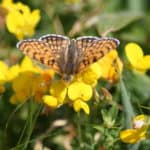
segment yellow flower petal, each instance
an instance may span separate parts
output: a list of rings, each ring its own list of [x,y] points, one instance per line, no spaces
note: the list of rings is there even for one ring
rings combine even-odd
[[[123,142],[128,143],[132,143],[130,144],[136,143],[145,138],[146,131],[144,126],[143,128],[137,129],[128,129],[124,131],[121,131],[120,133],[120,137]]]
[[[28,20],[32,20],[32,24],[31,24],[33,27],[34,28],[40,20],[40,11],[37,9],[33,11],[32,12],[30,16],[30,19]]]
[[[88,114],[90,113],[89,106],[86,104],[88,103],[82,102],[84,101],[77,99],[79,100],[74,101],[73,105],[73,109],[74,108],[76,112],[79,112],[82,108],[83,110],[86,114]]]
[[[3,0],[1,4],[1,6],[7,10],[8,12],[13,10],[14,9],[14,5],[13,0]]]
[[[118,56],[117,51],[115,50],[113,50],[100,60],[99,59],[98,63],[102,71],[101,77],[109,81],[114,83],[115,82],[118,80],[119,76],[122,71],[123,65],[119,57]]]
[[[26,100],[30,97],[33,96],[33,95],[35,92],[32,86],[33,81],[35,78],[35,74],[34,74],[31,72],[27,72],[19,74],[19,76],[18,76],[12,81],[12,85],[13,89],[17,96],[17,100],[20,101],[24,102]],[[26,85],[28,86],[25,86]]]
[[[91,66],[87,68],[86,71],[82,72],[80,75],[83,81],[84,82],[91,85],[96,85],[98,79],[100,78],[101,74],[101,69],[97,63],[93,63],[95,64],[89,65]]]
[[[133,65],[135,68],[137,65],[138,61],[142,59],[143,55],[143,52],[140,46],[139,46],[135,43],[130,43],[126,45],[125,49],[126,55],[128,59],[132,66]]]
[[[65,99],[67,93],[67,89],[65,84],[63,84],[65,83],[59,80],[52,82],[52,84],[50,88],[50,91],[51,95],[52,95],[58,99],[60,103],[63,103]]]
[[[44,103],[51,107],[57,107],[58,106],[58,102],[57,98],[56,98],[53,96],[46,95],[42,97],[44,98],[43,99]]]
[[[85,101],[91,100],[89,99],[93,96],[92,95],[93,90],[92,92],[92,87],[89,85],[82,82],[75,81],[77,82],[73,82],[73,83],[69,85],[68,90],[68,96],[71,100],[75,100],[79,98]]]
[[[150,69],[150,55],[147,55],[145,56],[140,60],[137,62],[137,66],[136,66],[138,70],[140,70],[144,72],[149,69]]]
[[[6,75],[8,70],[8,66],[2,61],[0,61],[0,83],[2,84],[6,82],[7,80],[7,79]]]
[[[22,15],[17,11],[12,11],[10,14],[9,12],[6,18],[6,25],[9,31],[17,36],[18,39],[23,39],[23,35],[24,36],[22,31],[22,27],[20,26],[23,26],[25,24],[23,18],[22,20]]]
[[[12,80],[17,77],[20,71],[20,67],[17,63],[17,65],[15,65],[9,68],[7,74],[6,73],[7,79],[8,81]]]
[[[20,68],[20,72],[24,72],[29,71],[38,73],[42,70],[40,68],[34,65],[32,61],[29,57],[25,56],[21,63]]]
[[[132,123],[133,121],[133,128],[136,129],[141,128],[145,123],[145,121],[147,117],[144,115],[137,115],[139,116],[134,117]]]

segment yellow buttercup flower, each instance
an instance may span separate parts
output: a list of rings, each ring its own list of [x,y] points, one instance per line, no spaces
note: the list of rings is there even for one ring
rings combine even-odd
[[[24,38],[25,37],[31,37],[34,33],[35,28],[38,23],[40,19],[40,11],[38,9],[34,10],[31,12],[30,8],[26,5],[25,6],[22,2],[14,3],[10,0],[4,0],[1,5],[4,8],[8,10],[8,12],[6,18],[6,25],[9,31],[10,32],[16,35],[16,37],[20,40]]]
[[[150,123],[149,118],[149,117],[143,115],[140,115],[136,116],[133,120],[133,129],[128,129],[120,132],[120,137],[123,142],[127,143],[131,143],[131,144],[139,142],[141,140],[145,139],[147,135]]]
[[[150,69],[150,55],[145,55],[144,57],[143,51],[141,47],[135,43],[130,43],[126,45],[125,49],[126,55],[133,69],[139,72],[144,73],[149,69]]]
[[[103,78],[111,82],[116,82],[118,80],[119,76],[122,71],[123,67],[123,64],[118,56],[117,52],[118,51],[114,50],[108,53],[107,55],[100,60],[99,59],[98,63],[101,69],[102,75],[101,73],[101,78]]]

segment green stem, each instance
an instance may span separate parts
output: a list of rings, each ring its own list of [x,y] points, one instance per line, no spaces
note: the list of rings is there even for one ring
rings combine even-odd
[[[29,111],[28,109],[29,113],[28,126],[27,136],[23,147],[22,150],[26,150],[28,145],[29,144],[32,133],[37,119],[39,115],[39,114],[41,111],[42,106],[39,108],[38,106],[38,112],[37,109],[37,105],[35,105],[35,103],[33,99],[31,99],[29,103]]]
[[[33,120],[34,110],[32,109],[33,105],[33,100],[31,100],[33,99],[29,100],[28,115],[29,114],[28,120],[28,124],[27,135],[24,145],[22,148],[22,150],[26,150],[31,136],[33,127],[34,125],[33,124]]]
[[[80,148],[84,147],[83,146],[82,144],[83,144],[82,138],[81,127],[81,116],[79,111],[77,114],[77,124],[78,136],[78,140]]]

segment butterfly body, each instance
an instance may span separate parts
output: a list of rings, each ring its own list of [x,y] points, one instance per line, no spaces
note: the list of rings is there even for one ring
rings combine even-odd
[[[82,71],[88,67],[91,64],[97,61],[104,56],[111,50],[116,49],[116,48],[119,44],[119,40],[118,40],[114,38],[101,38],[93,36],[86,36],[80,37],[76,39],[69,39],[68,37],[59,35],[51,34],[50,34],[37,39],[26,40],[20,41],[17,45],[17,47],[27,55],[32,58],[39,61],[55,71],[59,74],[62,75],[63,80],[69,80],[74,75]]]
[[[64,79],[69,79],[70,77],[71,76],[77,72],[77,66],[79,62],[77,61],[79,61],[78,56],[79,58],[79,51],[77,47],[74,39],[73,38],[70,42],[70,43],[66,49],[66,50],[64,54],[62,53],[63,54],[59,57],[61,58],[58,64],[60,68]]]

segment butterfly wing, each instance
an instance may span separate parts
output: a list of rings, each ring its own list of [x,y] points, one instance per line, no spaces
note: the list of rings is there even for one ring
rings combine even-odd
[[[68,47],[70,41],[68,37],[63,36],[59,35],[49,34],[51,35],[42,36],[41,38],[37,39],[25,40],[21,41],[17,44],[17,48],[21,50],[23,53],[36,60],[41,62],[42,63],[46,65],[50,68],[56,71],[57,73],[62,74],[62,70],[59,65],[60,62],[59,62],[61,55]]]
[[[78,52],[80,56],[79,64],[76,72],[78,73],[79,72],[84,69],[91,64],[97,61],[104,56],[110,51],[114,49],[116,49],[120,42],[117,39],[113,38],[106,38],[90,37],[79,37],[76,42],[77,48],[79,52]]]

